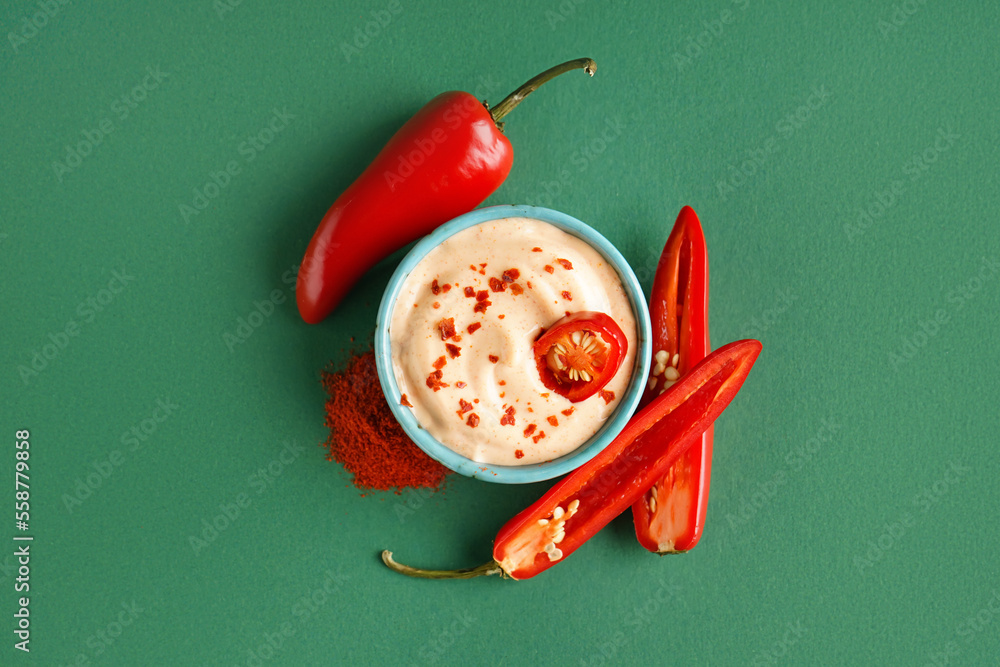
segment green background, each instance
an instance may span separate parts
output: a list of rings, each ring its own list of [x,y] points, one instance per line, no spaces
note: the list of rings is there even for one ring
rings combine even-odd
[[[137,2],[110,8],[49,0],[49,17],[34,1],[5,2],[0,10],[3,176],[0,182],[0,397],[8,545],[0,551],[4,664],[637,664],[995,664],[1000,648],[1000,538],[997,533],[998,358],[1000,93],[995,2],[712,2],[683,7],[659,2],[372,3]],[[550,205],[590,223],[619,247],[648,289],[655,261],[680,206],[690,203],[701,216],[710,250],[713,342],[756,336],[765,348],[740,397],[717,423],[709,524],[699,547],[683,557],[656,558],[637,546],[627,516],[611,524],[569,560],[532,581],[415,582],[386,570],[376,556],[388,546],[405,562],[442,567],[472,566],[488,560],[495,530],[549,485],[507,487],[454,477],[435,495],[358,492],[339,465],[325,461],[321,368],[370,345],[378,299],[395,263],[385,262],[320,326],[307,326],[297,317],[291,276],[322,214],[406,118],[441,90],[466,89],[494,103],[535,72],[580,55],[598,61],[594,79],[573,72],[546,86],[506,119],[516,155],[512,174],[488,202]],[[31,652],[14,651],[13,440],[22,427],[31,431]],[[276,290],[280,302],[244,342],[227,344],[226,336]],[[182,211],[230,160],[240,169],[197,215]],[[73,167],[53,165],[103,123],[112,130]],[[240,148],[278,114],[286,125],[263,150]],[[229,525],[199,549],[190,542],[211,521]],[[242,494],[248,502],[231,522],[217,520]],[[19,370],[61,340],[34,375]],[[117,271],[127,282],[103,295]],[[71,320],[77,336],[60,338]]]

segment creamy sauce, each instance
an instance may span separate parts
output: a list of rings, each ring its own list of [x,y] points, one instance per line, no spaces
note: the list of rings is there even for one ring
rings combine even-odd
[[[486,222],[456,233],[426,255],[405,280],[394,307],[390,325],[393,371],[400,390],[421,426],[448,448],[472,460],[495,465],[524,465],[548,461],[569,453],[589,440],[616,408],[627,389],[637,350],[637,329],[634,314],[617,272],[599,252],[586,242],[547,223],[527,218],[509,218]],[[628,351],[618,371],[604,391],[576,404],[546,388],[539,375],[531,346],[542,328],[549,327],[569,311],[593,310],[608,313],[620,326],[628,339]]]

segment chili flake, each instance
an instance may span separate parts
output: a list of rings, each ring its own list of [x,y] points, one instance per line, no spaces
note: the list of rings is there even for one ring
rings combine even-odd
[[[455,386],[458,388],[463,388],[468,385],[466,383],[462,381],[459,381],[455,383]]]
[[[455,335],[456,331],[454,323],[454,318],[447,318],[441,320],[437,325],[441,335],[441,339],[446,341]]]
[[[602,389],[599,394],[606,404],[610,404],[610,402],[614,400],[616,394],[612,391]]]
[[[515,414],[516,410],[513,406],[509,406],[500,420],[500,425],[515,425]]]
[[[516,449],[514,454],[516,459],[520,459],[524,457],[524,454],[522,450],[518,449]]]
[[[406,407],[413,407],[413,405],[409,402],[407,397],[405,393],[404,392],[401,396],[400,405],[402,405]]]
[[[505,318],[505,314],[500,314],[499,316],[498,314],[498,319],[502,319],[501,320]]]
[[[550,265],[545,265],[544,268],[545,271],[551,274],[554,273],[554,269],[555,268]]]
[[[520,275],[519,270],[515,268],[511,268],[503,272],[501,277],[503,281],[508,283],[512,283],[517,280]]]
[[[471,413],[467,419],[466,424],[471,427],[475,427],[479,425],[480,420],[479,416],[475,413]]]
[[[446,293],[449,292],[452,287],[452,285],[447,283],[442,286],[441,287],[442,292]]]
[[[469,325],[468,324],[467,330],[470,335],[472,334],[480,328],[481,328],[482,324],[478,322],[475,322]]]
[[[432,307],[435,309],[439,309],[441,305],[439,302],[433,302]]]
[[[485,313],[487,309],[493,303],[488,300],[477,301],[477,302],[474,308],[474,312],[479,313]]]
[[[541,439],[545,437],[545,434],[543,430],[542,432],[540,432],[532,438],[533,442],[536,443]]]
[[[558,426],[558,420],[556,416],[552,415],[552,416],[547,417],[547,421],[553,426]]]
[[[505,386],[506,384],[507,383],[503,380],[501,380],[497,383],[501,386]]]
[[[435,392],[439,391],[441,388],[450,386],[449,383],[445,383],[441,381],[443,376],[443,372],[439,369],[429,374],[426,380],[426,385]]]
[[[571,406],[571,407],[565,410],[562,410],[561,413],[566,416],[570,416],[574,411],[575,407]]]
[[[511,293],[516,296],[523,294],[524,290],[519,283],[512,283],[510,286]]]
[[[490,287],[493,292],[502,292],[506,290],[507,284],[503,281],[495,277],[490,277],[489,282]]]
[[[489,292],[486,290],[481,290],[476,293],[476,301],[482,301],[487,300],[489,296]]]
[[[525,428],[523,433],[524,437],[530,437],[534,432],[537,428],[537,424],[531,423]]]
[[[561,296],[566,300],[572,301],[572,296],[570,292],[568,291],[561,291]]]
[[[490,361],[490,362],[495,364],[499,361],[499,357],[496,355],[492,355],[492,354],[488,357]]]
[[[453,358],[461,356],[461,347],[450,343],[447,343],[445,347],[450,357]]]
[[[565,259],[560,258],[556,260],[564,269],[568,270],[572,270],[573,266],[570,261]]]
[[[482,263],[478,266],[480,266],[479,273],[483,275],[485,275],[485,268],[487,265],[487,263]]]
[[[441,291],[441,288],[436,278],[431,282],[431,290],[434,295],[438,295]]]
[[[464,295],[467,297],[474,297],[476,293],[476,290],[471,286],[466,286],[464,289]]]
[[[459,399],[460,410],[456,411],[459,417],[462,418],[464,414],[473,410],[473,404],[463,399]]]
[[[442,354],[433,364],[434,368],[439,371],[446,365],[447,361],[446,357]]]
[[[542,252],[542,248],[538,247],[534,247],[533,249],[532,247],[532,252]]]

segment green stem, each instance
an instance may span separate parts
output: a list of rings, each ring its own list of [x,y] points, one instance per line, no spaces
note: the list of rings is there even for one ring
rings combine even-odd
[[[497,574],[503,575],[503,570],[495,561],[473,568],[454,570],[430,570],[415,568],[397,563],[392,557],[392,551],[384,550],[381,555],[384,563],[391,569],[405,575],[418,578],[439,579],[466,579]]]
[[[592,77],[596,70],[596,62],[589,58],[580,58],[557,65],[534,77],[517,89],[490,110],[491,115],[498,128],[502,129],[501,120],[525,98],[544,83],[566,72],[581,68]]]

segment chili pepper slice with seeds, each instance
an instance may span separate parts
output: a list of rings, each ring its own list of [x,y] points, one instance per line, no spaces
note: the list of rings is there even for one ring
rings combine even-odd
[[[402,126],[356,181],[332,204],[311,240],[297,275],[296,298],[301,317],[308,323],[318,323],[327,317],[366,271],[384,257],[453,218],[475,208],[501,185],[512,167],[513,147],[504,135],[502,119],[530,93],[555,76],[579,68],[593,76],[597,64],[586,58],[562,63],[528,81],[492,109],[467,92],[453,91],[436,96]]]
[[[706,242],[700,221],[692,208],[685,206],[681,210],[659,260],[651,293],[650,308],[654,362],[640,407],[663,392],[705,357],[710,351],[708,323],[708,260]],[[694,548],[703,533],[708,505],[714,427],[709,426],[696,444],[683,455],[632,507],[636,535],[641,545],[649,551],[662,554],[683,552]]]
[[[616,321],[605,313],[594,311],[578,311],[567,315],[556,322],[539,337],[533,347],[537,368],[544,385],[549,389],[565,397],[572,402],[580,402],[596,394],[615,376],[627,352],[628,340]]]
[[[728,405],[739,390],[760,352],[762,344],[755,340],[743,340],[728,344],[712,353],[681,379],[634,416],[622,432],[597,456],[561,480],[537,502],[510,520],[497,534],[493,551],[493,561],[476,568],[452,571],[418,569],[398,564],[388,550],[381,553],[385,564],[396,571],[410,576],[435,579],[462,578],[499,574],[518,580],[533,577],[564,559],[635,501],[687,451]]]

